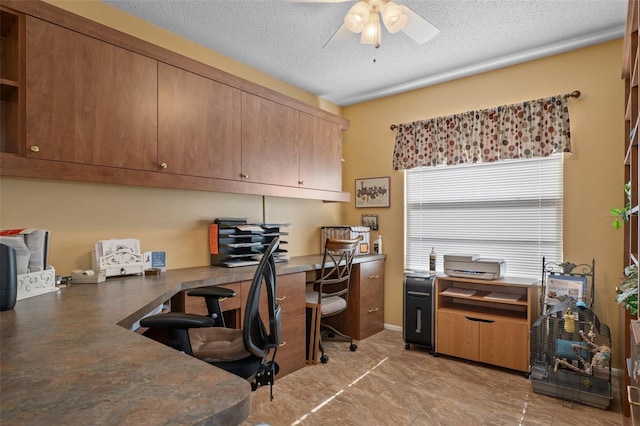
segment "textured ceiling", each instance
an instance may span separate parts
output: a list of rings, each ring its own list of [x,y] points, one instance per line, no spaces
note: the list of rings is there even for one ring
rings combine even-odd
[[[359,34],[329,49],[323,47],[342,23],[345,14],[356,2],[328,3],[256,0],[102,0],[108,4],[337,104],[344,106],[446,81],[622,37],[625,23],[627,0],[426,0],[422,1],[396,0],[399,4],[407,6],[441,30],[437,37],[420,46],[403,33],[390,34],[383,28],[381,48],[375,49],[376,63],[373,62],[374,46],[359,44]]]

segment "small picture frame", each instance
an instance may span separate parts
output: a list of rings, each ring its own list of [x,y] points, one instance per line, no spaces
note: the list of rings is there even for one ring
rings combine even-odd
[[[361,208],[390,207],[390,177],[377,177],[375,178],[364,178],[355,180],[355,208]]]
[[[361,225],[364,226],[368,226],[372,231],[376,231],[379,229],[378,224],[378,215],[374,214],[362,214]]]

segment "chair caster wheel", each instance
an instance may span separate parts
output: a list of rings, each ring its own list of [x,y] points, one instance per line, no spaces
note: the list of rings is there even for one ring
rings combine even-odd
[[[329,358],[327,355],[322,355],[320,359],[321,363],[326,364],[328,362]]]
[[[349,348],[352,351],[356,351],[357,349],[357,345],[354,343],[352,343]]]
[[[408,350],[410,349],[410,344],[407,343],[405,346],[405,349]]]

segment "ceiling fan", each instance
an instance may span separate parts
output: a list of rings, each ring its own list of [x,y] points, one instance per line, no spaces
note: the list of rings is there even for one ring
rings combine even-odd
[[[342,25],[324,45],[323,49],[342,42],[346,39],[351,37],[353,33],[361,33],[360,42],[364,44],[373,44],[377,49],[381,43],[381,20],[389,33],[395,33],[401,31],[419,44],[423,44],[430,40],[438,34],[440,30],[412,10],[391,0],[360,0],[346,14]],[[299,2],[328,3],[340,3],[352,0],[293,0]]]

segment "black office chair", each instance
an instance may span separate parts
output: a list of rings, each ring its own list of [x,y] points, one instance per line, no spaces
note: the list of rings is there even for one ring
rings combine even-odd
[[[361,238],[350,240],[326,239],[322,267],[317,278],[312,283],[314,288],[306,293],[306,302],[321,305],[321,312],[319,348],[321,352],[320,362],[327,363],[329,359],[324,350],[323,338],[327,338],[350,341],[350,351],[356,351],[357,345],[353,342],[353,338],[339,331],[334,327],[326,323],[322,319],[335,316],[345,311],[348,305],[349,286],[353,260]]]
[[[276,301],[276,273],[273,255],[279,244],[279,238],[274,238],[264,253],[257,267],[248,295],[244,315],[243,329],[233,329],[220,326],[221,313],[216,317],[176,312],[153,315],[142,319],[140,323],[142,327],[168,329],[171,347],[246,379],[251,383],[252,390],[256,390],[258,386],[269,384],[272,398],[272,386],[279,369],[275,358],[281,335],[281,326],[280,307]],[[217,296],[230,294],[228,289],[222,293],[207,288],[190,293],[208,298],[207,307],[217,305]],[[260,298],[263,286],[266,288],[267,311],[260,315]],[[262,318],[268,319],[268,329],[265,325]],[[216,309],[209,308],[210,313]]]

